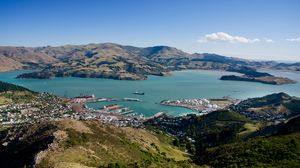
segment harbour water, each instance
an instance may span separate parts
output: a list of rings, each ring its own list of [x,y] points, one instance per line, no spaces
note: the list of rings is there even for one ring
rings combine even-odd
[[[231,81],[222,81],[218,79],[223,75],[233,73],[218,71],[190,70],[173,72],[173,76],[162,77],[156,76],[149,76],[148,80],[140,81],[123,81],[107,79],[83,78],[76,78],[72,77],[48,79],[47,80],[31,79],[16,79],[15,77],[19,74],[26,72],[27,71],[13,71],[0,73],[0,80],[23,86],[35,91],[46,92],[61,96],[72,97],[82,95],[89,95],[93,94],[99,98],[125,98],[123,97],[137,98],[142,100],[142,102],[128,101],[117,101],[113,102],[118,104],[124,107],[128,107],[138,114],[143,114],[146,116],[150,116],[158,112],[164,111],[171,115],[180,115],[194,112],[193,111],[185,108],[165,106],[159,104],[160,100],[171,99],[194,98],[220,98],[224,96],[229,96],[233,98],[243,99],[251,97],[256,97],[278,92],[285,92],[294,96],[300,96],[300,73],[276,71],[268,71],[269,73],[280,76],[288,77],[297,81],[297,84],[282,85],[278,86],[251,82]],[[99,102],[97,103],[90,103],[86,106],[93,108],[99,108],[105,105],[111,104],[112,102]],[[136,91],[145,93],[145,95],[132,94]]]

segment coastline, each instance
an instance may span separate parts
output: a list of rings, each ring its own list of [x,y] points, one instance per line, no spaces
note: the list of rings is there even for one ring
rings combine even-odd
[[[144,81],[122,81],[100,78],[85,78],[87,79],[73,77],[59,78],[48,80],[25,80],[15,79],[14,75],[23,72],[19,70],[16,72],[13,71],[1,73],[1,80],[27,87],[33,90],[41,92],[48,92],[58,96],[74,97],[83,94],[83,95],[95,93],[96,97],[131,97],[142,98],[143,102],[138,104],[133,102],[120,102],[120,104],[126,107],[130,107],[135,111],[145,114],[145,116],[150,116],[159,111],[166,111],[169,115],[177,116],[191,112],[192,110],[187,108],[181,107],[178,108],[169,106],[169,107],[158,104],[160,100],[169,99],[192,98],[203,97],[212,98],[216,98],[224,96],[230,96],[239,99],[245,99],[251,97],[256,97],[282,91],[294,96],[300,96],[299,83],[294,85],[272,86],[274,85],[263,85],[259,83],[245,83],[228,81],[224,82],[218,80],[219,74],[228,73],[227,71],[203,70],[186,70],[174,71],[173,76],[162,78],[158,76],[149,76],[148,80]],[[143,97],[131,94],[136,90],[138,90],[146,93],[147,94]],[[97,108],[101,105],[93,105],[93,107]],[[290,74],[294,77],[298,75]]]

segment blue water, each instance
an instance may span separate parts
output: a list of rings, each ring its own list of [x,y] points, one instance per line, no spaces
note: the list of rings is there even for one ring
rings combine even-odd
[[[225,74],[231,74],[233,73],[218,71],[192,70],[188,70],[186,71],[176,71],[173,76],[163,77],[153,76],[149,76],[148,80],[142,81],[123,81],[107,79],[77,78],[71,77],[42,80],[36,79],[16,79],[15,77],[19,74],[26,72],[27,71],[13,71],[0,73],[0,80],[20,85],[35,91],[52,93],[56,95],[71,97],[81,95],[86,95],[94,94],[98,97],[108,97],[117,98],[130,97],[142,99],[142,102],[119,102],[97,103],[88,104],[89,107],[98,108],[102,107],[105,104],[112,104],[116,103],[134,110],[136,113],[148,116],[152,115],[158,112],[164,111],[172,115],[179,115],[193,112],[192,110],[176,107],[165,106],[158,104],[161,100],[168,99],[195,98],[220,98],[224,96],[229,96],[241,99],[252,97],[263,96],[271,93],[280,92],[285,92],[294,96],[300,96],[300,73],[273,71],[267,71],[270,73],[275,75],[288,77],[297,81],[297,84],[282,85],[280,86],[249,82],[231,81],[222,81],[218,79]],[[134,91],[145,92],[145,95],[136,95],[132,94]]]

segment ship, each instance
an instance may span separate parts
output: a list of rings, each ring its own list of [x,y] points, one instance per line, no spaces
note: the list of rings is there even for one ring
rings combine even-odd
[[[145,95],[145,93],[143,92],[138,92],[136,91],[132,94],[141,95]]]

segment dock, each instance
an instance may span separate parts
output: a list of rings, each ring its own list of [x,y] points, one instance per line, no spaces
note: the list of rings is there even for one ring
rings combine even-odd
[[[121,98],[97,98],[93,95],[91,96],[79,96],[69,99],[72,101],[70,102],[82,104],[88,103],[99,102],[119,101],[130,101],[139,102],[143,101],[137,98],[127,98],[129,97]]]
[[[141,100],[137,98],[128,98],[124,97],[126,98],[100,98],[95,101],[92,102],[102,102],[117,101],[132,101],[141,102]]]

